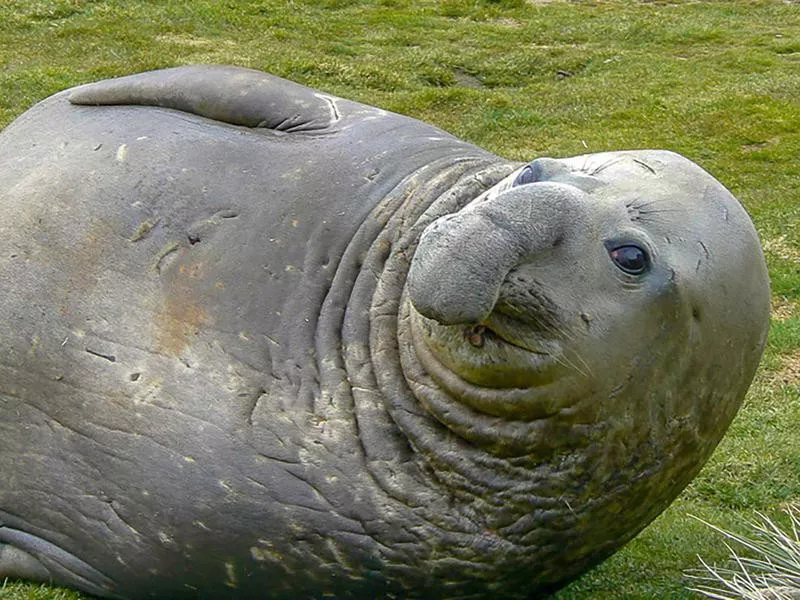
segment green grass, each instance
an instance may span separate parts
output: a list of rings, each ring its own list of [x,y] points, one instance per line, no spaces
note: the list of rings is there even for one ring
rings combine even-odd
[[[713,563],[728,556],[720,538],[688,514],[734,530],[756,510],[779,518],[781,506],[800,497],[800,168],[800,4],[787,1],[561,1],[469,0],[418,1],[298,0],[287,4],[262,0],[125,0],[5,0],[0,3],[0,127],[35,102],[67,86],[137,71],[197,62],[230,63],[262,69],[336,94],[421,118],[513,160],[627,148],[670,148],[696,160],[732,189],[748,208],[761,234],[771,274],[776,309],[766,359],[741,413],[708,465],[677,502],[621,552],[558,594],[558,600],[622,598],[692,598],[681,571],[698,566],[697,553]],[[3,599],[76,599],[73,593],[8,583],[0,592]]]

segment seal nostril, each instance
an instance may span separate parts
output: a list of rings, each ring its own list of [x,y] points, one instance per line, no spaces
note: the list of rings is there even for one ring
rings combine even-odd
[[[701,319],[699,308],[693,305],[692,310],[692,316],[696,321],[700,321]]]

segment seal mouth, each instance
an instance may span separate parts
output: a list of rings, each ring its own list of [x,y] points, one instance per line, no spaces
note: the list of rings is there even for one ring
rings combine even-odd
[[[464,332],[464,339],[472,346],[479,349],[484,347],[487,343],[506,344],[513,346],[527,352],[548,356],[550,353],[537,347],[533,347],[528,343],[506,334],[500,333],[500,330],[487,324],[481,324],[466,326]]]
[[[535,421],[549,418],[572,404],[579,396],[575,390],[581,383],[565,365],[561,343],[536,336],[521,341],[531,327],[510,318],[492,316],[481,323],[469,325],[445,325],[421,315],[408,303],[406,310],[411,323],[409,340],[414,350],[410,353],[444,396],[439,396],[424,385],[419,385],[414,395],[442,422],[450,422],[459,404],[481,414],[512,421]],[[516,328],[513,336],[508,330],[512,325]]]
[[[474,347],[479,348],[483,346],[487,340],[493,340],[499,343],[504,343],[530,353],[546,356],[553,356],[553,353],[558,351],[553,342],[543,339],[539,330],[525,322],[497,311],[496,311],[478,324],[467,326],[465,330],[465,337]]]
[[[545,339],[528,324],[495,312],[480,323],[467,325],[444,325],[413,310],[412,315],[413,329],[417,330],[417,342],[421,342],[436,361],[465,381],[476,386],[499,389],[525,389],[542,386],[554,380],[562,349],[557,341]]]

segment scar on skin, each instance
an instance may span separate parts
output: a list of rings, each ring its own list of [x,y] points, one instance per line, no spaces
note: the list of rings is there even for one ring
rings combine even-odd
[[[159,254],[158,254],[153,262],[153,269],[160,273],[166,267],[166,263],[165,259],[179,249],[179,244],[176,242],[172,242],[164,247]]]
[[[130,239],[131,242],[136,242],[146,238],[158,223],[159,219],[154,220],[156,221],[145,221],[140,224]]]

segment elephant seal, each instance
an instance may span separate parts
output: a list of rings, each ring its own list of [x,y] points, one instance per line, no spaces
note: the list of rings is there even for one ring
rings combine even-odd
[[[253,70],[196,66],[134,75],[64,91],[34,106],[0,135],[0,575],[50,581],[108,598],[423,598],[536,597],[556,589],[614,552],[661,512],[698,471],[731,421],[753,376],[765,341],[769,302],[768,279],[756,232],[742,207],[723,186],[695,164],[671,152],[644,150],[512,163],[419,121],[315,91]]]

